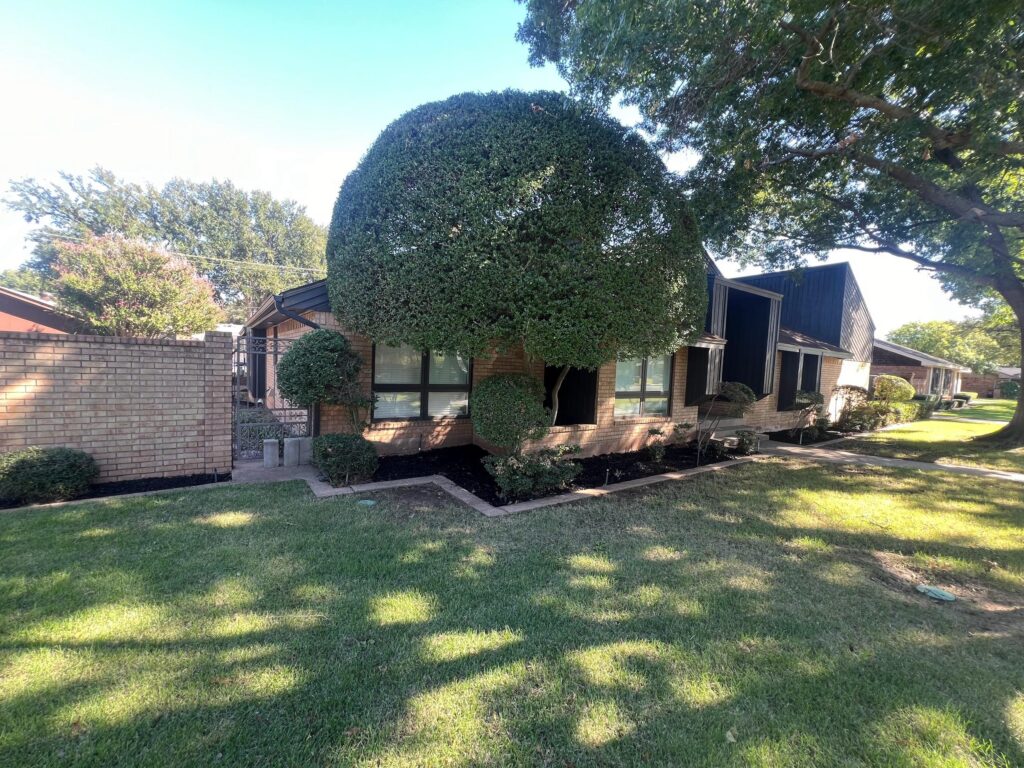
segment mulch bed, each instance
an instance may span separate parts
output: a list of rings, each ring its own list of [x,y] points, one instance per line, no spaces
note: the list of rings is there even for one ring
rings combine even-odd
[[[493,479],[480,461],[489,454],[477,445],[467,445],[433,450],[411,455],[381,457],[374,481],[394,480],[435,474],[444,476],[494,506],[501,506],[529,498],[504,499],[499,496]],[[662,462],[653,462],[647,450],[572,459],[583,467],[570,488],[542,495],[554,495],[571,490],[600,487],[606,485],[668,472],[689,469],[697,466],[695,450],[687,446],[669,445]],[[700,463],[708,464],[716,461],[707,457]]]
[[[158,477],[118,482],[99,483],[91,485],[85,494],[75,498],[75,500],[99,498],[144,492],[189,487],[217,482],[225,482],[231,480],[231,472],[216,474],[200,474],[178,477]],[[0,509],[11,509],[22,505],[18,505],[0,500]]]
[[[846,437],[847,433],[835,431],[828,431],[822,435],[809,430],[805,431],[801,440],[800,430],[783,430],[780,431],[768,433],[769,437],[775,441],[793,444],[810,445],[817,443],[836,439]]]

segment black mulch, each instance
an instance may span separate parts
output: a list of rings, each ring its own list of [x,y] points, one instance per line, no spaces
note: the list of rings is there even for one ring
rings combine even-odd
[[[223,482],[231,480],[231,472],[214,474],[200,474],[178,477],[158,477],[118,482],[99,483],[91,485],[86,493],[76,499],[89,499],[137,493],[151,491],[189,487],[217,482]],[[13,508],[18,505],[0,500],[0,509],[6,509]]]
[[[381,457],[379,467],[374,476],[375,481],[393,480],[435,474],[442,475],[496,507],[525,499],[502,499],[498,494],[496,485],[480,460],[489,454],[478,446],[468,445],[427,451],[411,455]],[[655,463],[646,450],[573,459],[583,467],[570,489],[592,488],[662,473],[697,467],[696,452],[688,446],[669,445],[663,461]],[[701,461],[705,464],[715,461],[707,458]],[[548,495],[566,492],[560,490]]]
[[[846,433],[835,431],[827,431],[823,435],[811,430],[804,431],[802,438],[799,430],[784,430],[780,431],[768,433],[769,437],[774,441],[794,444],[809,445],[830,440],[846,437]]]

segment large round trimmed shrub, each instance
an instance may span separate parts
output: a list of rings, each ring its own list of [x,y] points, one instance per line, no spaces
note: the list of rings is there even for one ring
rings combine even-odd
[[[327,247],[328,279],[334,309],[344,327],[384,342],[478,357],[501,345],[522,345],[528,357],[554,365],[594,369],[620,355],[633,357],[664,353],[685,344],[702,329],[706,305],[706,265],[698,233],[679,186],[647,141],[615,121],[558,93],[507,92],[459,95],[414,109],[387,127],[345,181],[334,208]]]
[[[99,470],[93,458],[82,451],[63,447],[31,447],[0,454],[0,501],[19,504],[60,501],[76,498],[87,491],[91,482],[98,476]]]
[[[470,396],[470,414],[475,434],[496,447],[518,454],[526,440],[543,438],[547,433],[551,422],[550,412],[544,406],[544,388],[538,379],[524,374],[500,374],[485,379],[476,386]]]
[[[358,389],[358,375],[361,368],[361,361],[346,338],[340,333],[325,329],[317,329],[308,332],[294,341],[281,357],[277,366],[277,386],[283,396],[291,403],[298,406],[307,407],[322,403],[333,404],[344,404]]]
[[[909,401],[915,396],[915,388],[903,378],[892,375],[883,374],[876,378],[873,385],[873,399],[883,402],[904,402]]]
[[[377,469],[379,462],[376,450],[373,444],[361,435],[353,434],[328,434],[313,438],[312,451],[312,462],[327,478],[332,485],[348,485],[357,480],[369,480]]]

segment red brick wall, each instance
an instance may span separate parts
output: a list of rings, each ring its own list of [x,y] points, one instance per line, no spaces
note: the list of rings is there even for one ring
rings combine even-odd
[[[0,452],[28,446],[65,446],[81,449],[94,457],[100,467],[100,482],[227,472],[231,467],[231,334],[210,332],[202,342],[30,333],[0,332]]]
[[[980,397],[984,398],[998,396],[997,388],[999,382],[999,378],[996,374],[982,375],[968,373],[962,375],[961,391],[978,393]]]

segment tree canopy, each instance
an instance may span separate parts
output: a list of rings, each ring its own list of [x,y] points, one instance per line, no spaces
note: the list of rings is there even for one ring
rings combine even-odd
[[[84,177],[61,172],[61,183],[51,184],[28,179],[11,182],[7,208],[22,213],[27,221],[39,226],[29,235],[34,244],[33,256],[25,269],[3,275],[5,284],[29,284],[27,272],[34,272],[42,279],[37,291],[53,276],[54,240],[77,241],[90,236],[118,235],[140,240],[186,256],[215,287],[217,300],[233,321],[242,321],[265,296],[324,276],[325,229],[311,220],[303,207],[290,200],[279,201],[266,192],[241,190],[228,181],[194,182],[176,178],[160,188],[126,182],[99,166]]]
[[[174,337],[212,330],[222,315],[213,298],[213,288],[187,261],[154,248],[139,240],[130,240],[117,236],[97,237],[89,236],[82,243],[55,241],[52,268],[56,276],[51,284],[61,310],[80,321],[84,331],[101,335],[149,337]]]
[[[1015,361],[1004,357],[1006,350],[976,321],[968,320],[963,322],[945,321],[911,322],[903,325],[888,334],[889,340],[922,352],[955,362],[971,368],[975,373],[990,373],[999,365],[1010,365]]]
[[[705,0],[683,3],[666,0],[587,1],[525,0],[529,13],[519,32],[535,64],[554,60],[579,94],[604,104],[621,95],[638,108],[662,148],[691,151],[699,158],[685,182],[711,252],[781,268],[841,247],[904,258],[935,274],[956,297],[969,302],[999,294],[1019,319],[1024,318],[1024,84],[1024,19],[1015,0],[958,3],[915,0],[848,2]],[[1006,434],[1024,440],[1024,402]]]
[[[604,115],[557,94],[511,92],[461,95],[414,109],[386,128],[342,186],[330,226],[327,252],[332,303],[343,326],[384,342],[478,357],[498,347],[521,344],[529,357],[557,366],[596,367],[620,354],[641,356],[671,350],[694,336],[702,326],[706,303],[706,265],[696,229],[679,188],[647,142]]]

